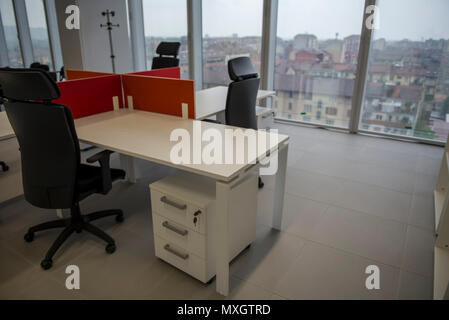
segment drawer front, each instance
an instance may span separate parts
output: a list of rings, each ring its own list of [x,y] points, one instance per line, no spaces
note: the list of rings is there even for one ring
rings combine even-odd
[[[189,252],[167,240],[162,238],[158,236],[155,236],[155,250],[156,256],[169,263],[179,269],[187,273],[197,279],[205,283],[210,279],[206,279],[206,262],[202,259]]]
[[[165,239],[171,243],[175,244],[183,249],[196,255],[204,259],[206,258],[206,241],[205,236],[199,233],[193,231],[173,221],[168,219],[161,216],[156,212],[153,212],[153,225],[154,233],[158,236]]]
[[[158,214],[194,231],[204,234],[206,233],[206,210],[190,204],[184,199],[179,199],[175,197],[164,194],[151,188],[151,196],[152,212],[157,212]]]
[[[258,117],[258,129],[261,130],[269,130],[273,125],[274,120],[273,115],[274,114],[270,112],[270,113],[265,114]]]

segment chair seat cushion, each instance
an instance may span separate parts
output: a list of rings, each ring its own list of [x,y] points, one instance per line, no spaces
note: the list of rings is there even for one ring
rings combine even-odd
[[[78,189],[80,196],[79,200],[83,199],[89,195],[95,193],[99,192],[102,188],[102,175],[101,168],[96,166],[92,166],[84,164],[81,164],[78,171]],[[126,175],[125,171],[118,169],[111,169],[111,178],[113,182],[120,179],[124,179]]]

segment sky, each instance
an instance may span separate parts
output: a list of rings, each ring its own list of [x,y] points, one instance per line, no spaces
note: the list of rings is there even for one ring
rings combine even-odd
[[[279,0],[278,25],[278,36],[285,39],[290,39],[299,33],[308,33],[316,35],[320,39],[335,38],[337,31],[340,38],[353,34],[360,34],[361,29],[364,0]],[[449,0],[379,0],[380,18],[380,30],[376,31],[375,38],[383,37],[389,40],[395,40],[408,39],[413,40],[449,38]],[[230,36],[234,34],[241,36],[261,36],[263,0],[203,0],[203,34],[211,36]],[[166,37],[178,37],[187,35],[187,17],[186,0],[142,0],[144,9],[145,34]],[[43,13],[42,0],[26,0],[27,9],[31,27],[45,27],[45,17]],[[12,13],[11,0],[0,0],[0,8],[4,25],[14,25],[14,19]]]
[[[279,0],[278,25],[278,36],[285,39],[290,39],[299,33],[307,33],[314,34],[320,39],[335,38],[337,31],[340,38],[353,34],[360,34],[361,30],[364,0]],[[408,39],[413,40],[449,38],[449,0],[379,0],[380,18],[380,30],[376,31],[375,37],[382,37],[392,40]],[[235,33],[240,36],[261,35],[263,0],[203,0],[203,35],[216,36],[230,36]],[[177,36],[186,35],[187,31],[186,6],[185,0],[143,0],[146,35],[169,36]]]
[[[29,18],[29,22],[30,28],[46,28],[46,21],[43,4],[42,0],[25,0],[27,12]],[[13,8],[11,0],[0,0],[0,10],[3,24],[9,26],[15,26],[15,21]]]

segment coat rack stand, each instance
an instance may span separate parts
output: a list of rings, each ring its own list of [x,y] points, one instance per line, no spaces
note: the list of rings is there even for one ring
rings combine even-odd
[[[102,16],[106,16],[107,20],[106,24],[101,24],[100,27],[103,28],[107,28],[108,32],[110,47],[110,56],[112,64],[112,70],[114,74],[116,73],[115,62],[114,48],[113,47],[112,32],[113,28],[120,27],[120,25],[118,24],[113,24],[111,21],[111,17],[115,17],[115,12],[113,11],[107,10],[103,12],[102,11]]]

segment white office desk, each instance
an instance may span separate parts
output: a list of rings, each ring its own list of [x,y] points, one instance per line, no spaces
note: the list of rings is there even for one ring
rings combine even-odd
[[[212,127],[222,132],[226,129],[231,127],[198,121],[186,120],[176,117],[140,111],[131,111],[127,109],[122,109],[76,120],[75,124],[79,140],[92,145],[108,149],[133,158],[143,159],[212,178],[216,180],[216,201],[217,205],[216,234],[216,286],[217,292],[223,295],[227,295],[229,291],[229,245],[228,222],[229,195],[232,189],[237,185],[249,174],[259,169],[259,165],[250,163],[253,159],[247,159],[244,164],[223,165],[187,164],[173,164],[170,160],[170,149],[179,142],[170,142],[170,135],[174,129],[185,129],[193,136],[193,122],[200,123],[203,129]],[[280,231],[281,227],[285,184],[285,179],[289,137],[278,134],[278,144],[271,149],[267,146],[265,150],[258,150],[258,155],[264,155],[268,152],[272,153],[278,146],[278,169],[276,177],[273,223],[273,227]],[[266,137],[274,134],[265,132]]]
[[[225,111],[227,97],[228,87],[223,86],[219,86],[213,88],[197,91],[195,97],[195,119],[199,120],[203,120],[213,116],[219,115]],[[275,91],[258,90],[257,100],[259,101],[268,98],[277,96]]]

